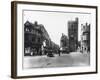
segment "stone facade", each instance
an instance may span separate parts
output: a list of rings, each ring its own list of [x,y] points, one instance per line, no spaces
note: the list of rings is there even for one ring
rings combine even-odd
[[[75,21],[68,21],[68,32],[69,42],[69,46],[70,52],[73,52],[77,50],[78,46],[78,18],[76,18]]]
[[[69,52],[69,41],[68,37],[64,34],[62,32],[62,35],[60,41],[60,49],[61,51],[65,51],[65,53]]]
[[[90,24],[87,23],[83,25],[82,23],[81,28],[82,34],[81,37],[81,51],[84,52],[90,52]]]
[[[26,21],[24,25],[24,52],[25,54],[23,55],[41,55],[46,54],[44,52],[47,48],[47,50],[50,49],[59,49],[59,46],[52,41],[51,40],[48,33],[42,24],[38,24],[37,20],[36,22],[35,20],[34,24],[28,21]]]

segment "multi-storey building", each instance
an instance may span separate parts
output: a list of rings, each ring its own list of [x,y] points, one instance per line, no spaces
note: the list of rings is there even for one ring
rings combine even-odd
[[[34,22],[34,24],[28,21],[26,21],[24,25],[24,55],[39,55],[46,54],[44,53],[45,49],[57,49],[60,47],[52,41],[51,40],[48,33],[42,24],[38,24],[37,22]]]
[[[32,54],[30,55],[42,55],[41,48],[42,47],[45,40],[50,40],[49,36],[44,27],[42,24],[38,24],[36,21],[34,24],[28,21],[26,21],[26,23],[24,25],[24,52],[26,56],[28,54],[26,53],[31,53],[29,54],[28,55]]]
[[[75,21],[68,21],[68,32],[69,42],[69,46],[70,52],[76,51],[78,47],[78,18],[76,18]]]
[[[69,52],[69,41],[68,37],[64,34],[62,32],[62,35],[60,41],[60,49],[61,51],[66,53]]]
[[[90,24],[86,23],[86,24],[83,25],[82,23],[81,28],[81,33],[82,31],[81,40],[81,51],[84,52],[90,52]]]

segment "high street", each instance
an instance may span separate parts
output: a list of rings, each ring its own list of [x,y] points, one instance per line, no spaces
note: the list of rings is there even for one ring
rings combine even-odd
[[[24,57],[24,59],[23,64],[24,68],[30,68],[28,69],[33,68],[38,68],[53,67],[65,67],[80,66],[88,66],[90,62],[90,57],[89,59],[90,55],[89,53],[72,52],[69,54],[61,54],[60,56],[57,54],[54,55],[54,57],[47,57],[46,55],[38,56],[31,56],[27,57],[29,56]]]

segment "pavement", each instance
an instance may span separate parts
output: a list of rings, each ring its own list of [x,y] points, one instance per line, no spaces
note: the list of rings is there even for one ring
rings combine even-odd
[[[55,53],[54,57],[47,57],[46,55],[40,56],[28,56],[24,57],[23,63],[23,67],[26,68],[30,69],[31,68],[41,68],[56,67],[66,67],[81,66],[89,66],[90,62],[90,54],[88,53],[72,52],[69,54],[61,54],[60,56],[56,54]]]

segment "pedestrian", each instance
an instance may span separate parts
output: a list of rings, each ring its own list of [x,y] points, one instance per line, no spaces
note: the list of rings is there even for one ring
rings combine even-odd
[[[60,57],[60,50],[58,50],[58,53]]]

